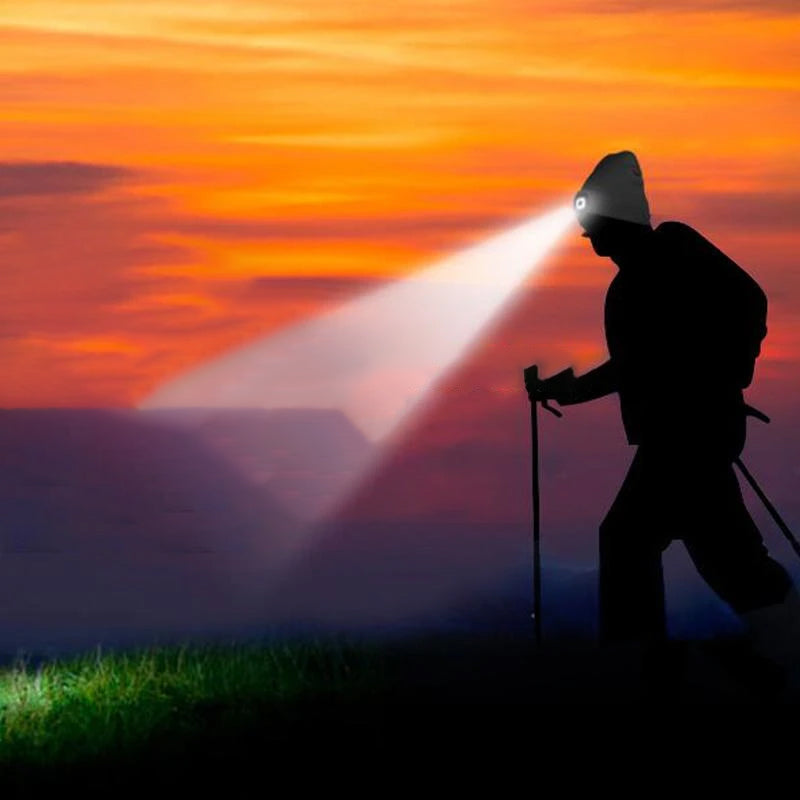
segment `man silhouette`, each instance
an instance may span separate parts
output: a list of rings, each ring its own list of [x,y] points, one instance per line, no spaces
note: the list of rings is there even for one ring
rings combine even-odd
[[[765,335],[766,297],[746,273],[697,232],[680,222],[666,222],[653,229],[639,164],[632,151],[609,154],[599,162],[574,200],[576,215],[597,255],[611,258],[619,269],[608,289],[605,305],[605,331],[609,360],[582,376],[552,383],[525,381],[532,400],[552,399],[563,405],[582,403],[617,392],[627,441],[638,448],[618,495],[599,529],[599,626],[601,642],[636,641],[656,644],[667,639],[661,553],[674,538],[681,538],[700,575],[741,618],[773,660],[789,638],[799,639],[797,594],[785,569],[769,556],[757,528],[746,509],[732,463],[744,446],[747,407],[741,390],[750,383],[761,338]]]

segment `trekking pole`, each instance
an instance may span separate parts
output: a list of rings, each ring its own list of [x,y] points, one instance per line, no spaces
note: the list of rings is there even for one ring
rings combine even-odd
[[[542,628],[541,623],[541,575],[540,552],[540,504],[539,481],[538,436],[537,401],[534,397],[530,403],[531,427],[531,452],[532,464],[531,468],[532,484],[533,541],[533,614],[535,642],[537,646],[541,645]],[[538,367],[533,367],[533,375],[534,381],[538,381]]]
[[[734,462],[737,466],[755,493],[761,501],[780,529],[789,542],[795,553],[800,557],[800,544],[778,512],[758,484],[753,476],[746,467],[740,458],[737,457]]]
[[[532,617],[534,621],[534,633],[537,646],[541,645],[542,637],[542,626],[541,603],[542,596],[541,585],[540,526],[539,458],[537,406],[540,401],[543,407],[558,417],[564,416],[561,412],[549,405],[546,399],[538,400],[534,394],[530,399],[531,433],[531,467],[533,550],[533,598],[534,604]],[[538,367],[534,365],[525,370],[526,385],[536,386],[539,382],[538,373]]]
[[[761,501],[788,541],[796,554],[800,558],[800,544],[774,506],[769,500],[753,476],[744,464],[740,457],[735,457],[734,462],[737,466],[757,496]],[[745,404],[745,415],[753,417],[767,424],[771,421],[769,417],[755,407]]]

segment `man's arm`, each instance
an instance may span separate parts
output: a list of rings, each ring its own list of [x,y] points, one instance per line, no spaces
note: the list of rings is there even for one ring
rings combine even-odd
[[[567,383],[554,388],[554,392],[550,396],[560,405],[569,405],[587,402],[610,394],[618,390],[616,369],[614,362],[610,359],[599,366]],[[544,381],[544,390],[547,394],[547,381]]]

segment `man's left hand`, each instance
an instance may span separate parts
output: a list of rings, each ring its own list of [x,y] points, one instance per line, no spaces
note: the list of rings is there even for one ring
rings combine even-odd
[[[568,404],[574,395],[576,379],[572,369],[567,369],[543,380],[536,378],[536,367],[529,367],[524,371],[525,385],[531,402],[539,402],[549,400],[554,400],[560,404]]]

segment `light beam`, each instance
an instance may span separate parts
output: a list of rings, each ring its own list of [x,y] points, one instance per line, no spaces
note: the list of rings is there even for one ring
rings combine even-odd
[[[423,409],[437,383],[468,356],[477,343],[507,312],[526,277],[544,266],[545,258],[575,217],[570,203],[529,220],[456,253],[405,279],[365,294],[312,319],[298,323],[221,356],[166,382],[140,403],[139,409],[186,408],[339,409],[377,445],[383,445]],[[341,481],[335,499],[340,500],[364,477],[365,464]],[[333,496],[325,511],[335,505]]]

